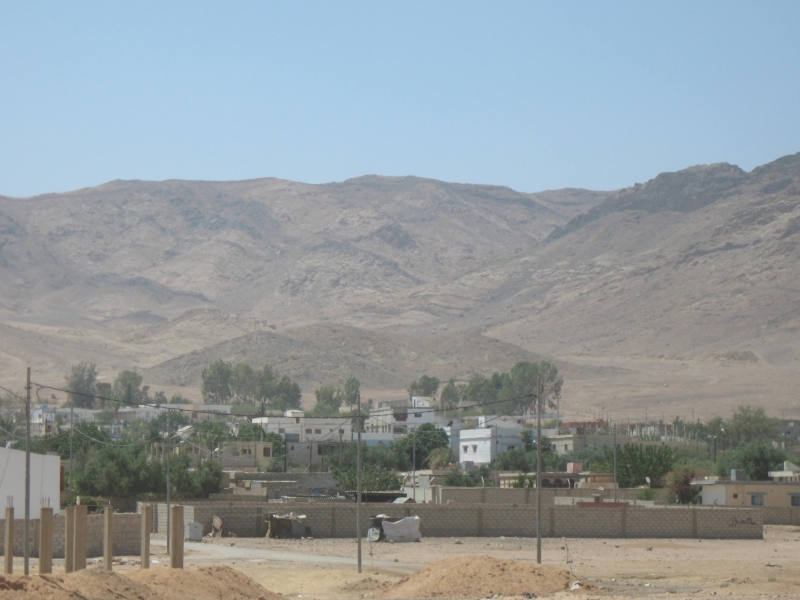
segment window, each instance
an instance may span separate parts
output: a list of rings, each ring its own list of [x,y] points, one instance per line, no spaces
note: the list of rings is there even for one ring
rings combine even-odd
[[[296,416],[295,421],[298,425],[300,423],[300,419],[301,418],[297,417]]]
[[[278,433],[281,434],[285,433],[285,429],[283,428],[279,428]]]
[[[764,504],[764,494],[751,494],[751,505],[754,506],[763,506]]]
[[[473,444],[472,447],[473,452],[477,453],[477,445],[475,444]]]
[[[792,495],[791,498],[791,506],[794,507],[800,507],[800,495]]]
[[[738,494],[736,493],[734,493],[733,496],[734,499],[738,499]]]
[[[513,445],[509,445],[508,447],[508,451],[513,451],[515,448],[515,446]]]
[[[343,429],[339,429],[339,433],[340,435],[344,434],[344,430]]]
[[[570,445],[566,444],[564,446],[564,451],[567,452],[569,451],[569,446]]]
[[[414,417],[416,418],[420,418],[422,417],[422,413],[414,413]]]
[[[316,434],[321,434],[321,429],[315,429],[314,432]]]
[[[464,453],[468,453],[468,450],[469,446],[467,445],[463,445],[463,451]]]
[[[310,434],[312,433],[312,429],[311,428],[307,428],[306,430],[305,428],[305,432],[306,434]]]
[[[263,455],[263,457],[271,457],[271,448],[269,447],[264,447],[262,451]]]

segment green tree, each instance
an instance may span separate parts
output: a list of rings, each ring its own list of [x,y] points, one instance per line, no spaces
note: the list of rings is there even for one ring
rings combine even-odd
[[[72,366],[69,373],[65,375],[66,386],[69,391],[66,406],[82,408],[94,408],[96,391],[97,375],[96,365],[92,363],[83,362],[76,365]]]
[[[329,408],[333,412],[337,412],[341,406],[344,400],[344,396],[343,391],[331,385],[325,385],[318,389],[315,393],[317,399],[317,403],[324,405]]]
[[[168,411],[161,411],[156,418],[151,420],[148,424],[149,428],[153,433],[153,437],[159,437],[167,432],[169,423],[169,429],[172,434],[179,429],[189,424],[189,419],[184,412],[172,410],[170,415]]]
[[[413,432],[395,443],[395,446],[399,457],[403,464],[413,465],[412,457],[416,458],[415,465],[416,469],[420,469],[429,464],[429,458],[435,449],[449,447],[449,439],[445,430],[429,423],[420,426]]]
[[[672,472],[669,477],[669,485],[671,492],[671,497],[674,502],[680,504],[687,504],[694,503],[696,497],[700,494],[701,490],[698,486],[692,486],[691,483],[695,478],[695,473],[689,467],[682,467]]]
[[[466,385],[462,384],[456,384],[454,380],[451,378],[442,390],[440,397],[441,405],[443,409],[450,410],[454,409],[460,406],[466,397]]]
[[[302,394],[299,385],[286,375],[282,375],[276,383],[274,389],[274,394],[272,398],[271,405],[278,410],[299,409],[301,405]]]
[[[377,464],[365,466],[362,470],[362,491],[386,491],[399,490],[401,486],[401,482],[393,470],[389,469]],[[356,490],[356,470],[354,466],[336,466],[331,471],[332,475],[337,482],[340,488],[347,490]]]
[[[763,409],[749,406],[740,406],[725,427],[728,441],[732,446],[758,441],[770,441],[776,439],[779,435],[780,419],[768,417]]]
[[[148,386],[142,386],[143,379],[141,375],[132,370],[124,370],[119,372],[112,385],[112,396],[117,399],[127,401],[128,399],[127,394],[128,386],[130,386],[131,392],[131,401],[138,404],[142,404],[148,402]]]
[[[229,385],[233,402],[240,403],[251,403],[255,402],[257,396],[258,380],[257,374],[248,363],[244,362],[233,364]]]
[[[344,395],[344,403],[350,408],[357,404],[358,397],[360,393],[360,381],[355,376],[351,375],[345,382],[343,393]]]
[[[659,446],[644,446],[640,444],[627,443],[622,448],[617,450],[617,480],[620,487],[634,487],[646,484],[646,478],[650,479],[651,487],[659,487],[663,478],[671,469],[673,462],[673,453],[671,448],[665,445]],[[613,461],[613,448],[603,447],[606,460],[605,472],[610,472]]]
[[[756,481],[765,481],[770,479],[768,473],[772,470],[780,470],[787,457],[785,451],[779,448],[775,448],[767,441],[760,440],[744,443],[722,454],[717,464],[718,475],[729,475],[731,469],[742,469],[746,471],[749,479]]]
[[[202,374],[202,378],[201,391],[204,402],[208,404],[227,404],[232,398],[231,381],[233,370],[233,366],[229,363],[220,359],[203,369]]]
[[[440,384],[440,379],[426,375],[424,375],[417,380],[411,383],[408,389],[409,397],[419,396],[424,397],[435,397]]]
[[[240,441],[260,441],[265,432],[260,425],[253,423],[244,423],[239,427],[236,439]]]
[[[230,432],[226,423],[218,421],[205,421],[197,428],[197,438],[200,444],[213,451],[215,448],[219,447],[222,442],[230,438]]]

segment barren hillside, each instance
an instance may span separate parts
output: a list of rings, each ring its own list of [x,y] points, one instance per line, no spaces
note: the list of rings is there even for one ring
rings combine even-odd
[[[570,189],[526,195],[502,187],[459,185],[415,178],[363,177],[336,184],[308,185],[270,179],[239,182],[114,182],[92,189],[25,199],[0,198],[0,276],[12,285],[0,287],[0,366],[4,383],[19,382],[25,363],[55,381],[68,365],[83,359],[96,361],[107,377],[123,366],[143,369],[151,385],[179,388],[196,398],[200,368],[216,358],[272,364],[301,381],[307,397],[319,383],[340,383],[352,371],[375,393],[400,393],[411,379],[424,372],[444,378],[508,368],[517,360],[541,355],[556,359],[569,373],[564,402],[575,415],[609,411],[643,414],[643,407],[672,414],[713,414],[743,403],[761,404],[776,412],[792,400],[800,362],[800,267],[800,153],[747,172],[728,164],[692,167],[613,193]]]

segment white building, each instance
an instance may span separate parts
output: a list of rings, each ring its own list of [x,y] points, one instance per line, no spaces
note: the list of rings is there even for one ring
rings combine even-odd
[[[322,441],[329,442],[350,441],[352,432],[352,420],[348,417],[337,418],[333,417],[318,418],[305,416],[303,411],[295,410],[288,410],[281,416],[258,417],[251,419],[253,423],[261,426],[265,433],[275,433],[281,435],[288,442],[315,442]]]
[[[37,518],[43,501],[45,506],[49,506],[53,508],[55,514],[60,514],[61,468],[60,456],[54,455],[46,455],[31,453],[30,458],[31,469],[30,486],[30,509],[32,518]],[[0,448],[0,499],[12,498],[16,518],[23,518],[25,502],[25,452],[6,448]]]
[[[366,432],[377,433],[392,433],[401,435],[406,435],[414,431],[423,424],[435,424],[435,409],[425,406],[413,406],[407,407],[385,407],[373,409],[365,423]]]
[[[497,427],[485,427],[481,428],[460,430],[459,439],[459,450],[458,454],[460,463],[488,464],[494,461],[499,453],[522,448],[522,441],[519,435],[523,428]]]

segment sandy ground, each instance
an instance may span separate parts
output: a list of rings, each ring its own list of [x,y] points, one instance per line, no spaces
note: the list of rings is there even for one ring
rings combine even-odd
[[[592,597],[618,597],[687,598],[694,595],[739,598],[767,598],[800,597],[800,527],[765,526],[765,540],[748,540],[558,539],[543,539],[543,563],[571,571],[575,579],[597,586],[598,591],[587,594],[579,592],[563,593],[573,598]],[[464,555],[483,555],[527,561],[536,561],[536,539],[522,538],[430,538],[411,544],[363,544],[363,573],[357,573],[355,562],[357,544],[352,539],[282,540],[227,538],[210,542],[186,544],[185,566],[190,569],[211,564],[226,564],[246,574],[268,589],[295,598],[344,600],[377,597],[385,586],[437,560]],[[153,569],[165,568],[168,563],[162,536],[153,537]],[[124,573],[138,567],[128,564],[114,567]],[[55,561],[55,572],[63,571],[63,561]],[[14,570],[21,573],[21,559]],[[32,562],[32,573],[36,572],[35,558]]]

